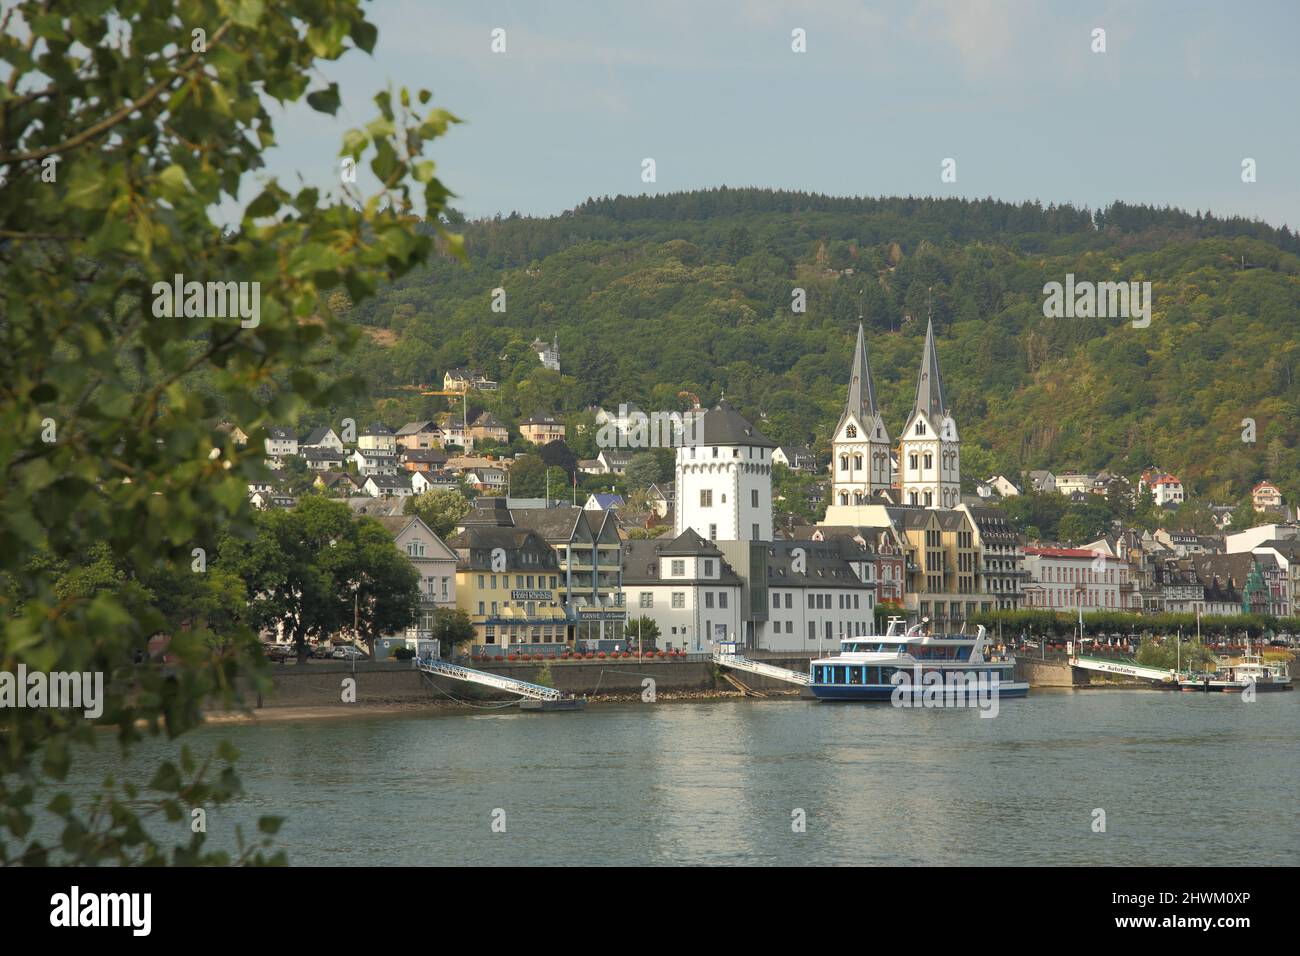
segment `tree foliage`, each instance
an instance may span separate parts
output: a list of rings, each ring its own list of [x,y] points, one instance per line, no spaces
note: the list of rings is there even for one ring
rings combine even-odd
[[[286,0],[273,4],[194,0],[17,0],[0,13],[0,59],[7,75],[0,94],[0,436],[4,507],[0,512],[0,670],[103,672],[107,698],[101,724],[115,727],[122,748],[148,734],[176,736],[199,724],[204,705],[237,706],[240,679],[262,674],[255,634],[220,600],[194,606],[189,629],[176,624],[192,596],[183,574],[201,574],[196,553],[216,555],[218,541],[253,534],[246,482],[263,474],[257,458],[265,426],[355,399],[358,382],[333,364],[354,349],[361,333],[336,317],[326,297],[342,289],[355,312],[378,287],[458,242],[437,220],[448,194],[421,153],[455,118],[423,107],[429,94],[378,93],[376,119],[346,134],[341,155],[370,166],[381,187],[368,197],[347,186],[338,198],[266,179],[245,202],[240,189],[276,140],[273,114],[298,100],[329,114],[338,107],[338,88],[317,80],[319,62],[373,48],[376,32],[356,0]],[[160,763],[146,785],[105,786],[85,808],[59,788],[71,769],[73,749],[97,736],[80,712],[0,708],[0,862],[230,863],[230,854],[205,850],[203,833],[168,830],[191,806],[212,805],[239,793],[233,751],[225,747],[210,765],[188,753]],[[190,283],[242,283],[257,318],[202,303],[169,316],[167,287],[178,276]],[[30,836],[37,800],[62,819],[59,839],[51,847]],[[175,665],[135,664],[151,636],[168,633]],[[247,451],[210,426],[222,414],[252,433]],[[264,862],[270,821],[235,859]],[[149,830],[142,822],[149,809],[162,810],[163,829]],[[301,582],[315,594],[328,595],[324,582],[306,574]],[[226,228],[212,218],[218,208],[236,213]],[[146,581],[169,580],[148,599]],[[63,569],[52,575],[41,554]]]

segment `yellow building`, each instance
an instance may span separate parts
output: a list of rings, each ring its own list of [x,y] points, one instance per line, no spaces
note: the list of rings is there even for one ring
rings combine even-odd
[[[480,526],[467,528],[447,542],[459,557],[456,572],[456,606],[468,614],[476,632],[475,643],[509,648],[524,645],[553,645],[566,643],[567,616],[560,600],[561,576],[555,552],[539,535],[524,528]]]
[[[994,608],[991,596],[983,592],[981,577],[981,555],[974,525],[966,511],[936,509],[902,505],[865,504],[829,507],[823,524],[869,527],[893,527],[903,539],[905,555],[904,568],[905,581],[904,600],[907,612],[912,619],[929,618],[936,629],[957,630],[975,613]]]
[[[543,445],[553,441],[564,440],[566,433],[566,427],[563,421],[553,415],[545,414],[534,414],[520,423],[519,428],[522,437],[536,445]]]

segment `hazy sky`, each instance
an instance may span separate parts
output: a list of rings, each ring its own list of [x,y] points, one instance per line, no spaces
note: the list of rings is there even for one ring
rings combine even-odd
[[[752,185],[851,195],[927,194],[1102,205],[1113,199],[1245,215],[1300,228],[1300,2],[1124,2],[918,1],[914,2],[645,0],[641,2],[435,2],[431,0],[377,0],[366,7],[381,34],[373,57],[354,51],[321,72],[341,85],[344,105],[335,119],[297,106],[276,120],[279,146],[268,158],[271,171],[286,181],[335,182],[341,133],[376,116],[371,96],[386,85],[431,89],[435,102],[466,120],[430,152],[459,209],[474,217],[501,213],[554,214],[591,196]],[[941,161],[956,159],[957,182],[940,182]],[[1257,160],[1257,182],[1242,183],[1242,159]],[[656,161],[657,182],[641,182],[642,159]],[[506,53],[491,52],[492,29],[505,29]],[[806,53],[791,51],[793,29],[806,30]],[[1105,28],[1106,52],[1093,53],[1093,29]]]

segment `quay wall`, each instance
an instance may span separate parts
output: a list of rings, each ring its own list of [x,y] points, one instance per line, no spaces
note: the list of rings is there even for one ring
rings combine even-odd
[[[509,699],[514,696],[465,682],[422,675],[408,662],[341,662],[315,661],[304,664],[285,664],[272,667],[272,689],[259,700],[248,694],[248,703],[258,707],[304,707],[353,706],[342,701],[343,679],[355,678],[357,704],[383,704],[424,703],[432,701]],[[621,659],[584,661],[550,661],[552,682],[558,690],[577,695],[641,695],[645,678],[654,679],[657,694],[701,694],[735,691],[709,660],[682,661]],[[1055,687],[1087,686],[1088,675],[1062,662],[1017,658],[1016,677],[1034,686]],[[505,662],[470,665],[479,669],[535,683],[543,664],[532,662]],[[746,672],[732,672],[746,686],[757,691],[798,691],[797,685]],[[805,673],[810,655],[755,654],[766,663]]]
[[[1070,666],[1068,662],[1047,660],[1017,656],[1015,674],[1017,680],[1026,681],[1033,687],[1082,687],[1090,685],[1090,677],[1087,671]]]

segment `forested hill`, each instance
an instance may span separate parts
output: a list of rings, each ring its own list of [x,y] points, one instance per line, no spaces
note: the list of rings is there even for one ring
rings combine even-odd
[[[505,217],[461,224],[470,261],[440,260],[352,310],[349,318],[370,328],[365,347],[339,360],[343,369],[366,377],[384,415],[396,420],[446,407],[442,399],[402,395],[396,385],[437,382],[448,367],[469,365],[502,382],[500,393],[479,402],[510,423],[536,411],[572,412],[588,404],[634,400],[646,409],[679,409],[682,390],[713,403],[722,393],[778,442],[807,442],[823,452],[842,405],[857,322],[863,315],[878,396],[895,437],[910,409],[927,313],[934,317],[942,369],[963,441],[963,472],[968,479],[1032,468],[1114,470],[1133,475],[1151,463],[1177,473],[1197,496],[1237,500],[1259,477],[1271,476],[1293,500],[1300,492],[1296,446],[1300,323],[1300,235],[1258,222],[1121,204],[1097,212],[1066,206],[919,198],[852,199],[750,189],[721,189],[660,196],[594,199],[552,218]],[[1044,318],[1042,287],[1071,273],[1080,280],[1153,282],[1152,324],[1139,330],[1123,319]],[[543,370],[528,343],[559,336],[563,376]],[[506,290],[506,312],[492,311],[492,289]],[[795,288],[807,290],[806,312],[791,310]],[[1241,440],[1246,417],[1256,421],[1256,443]]]

